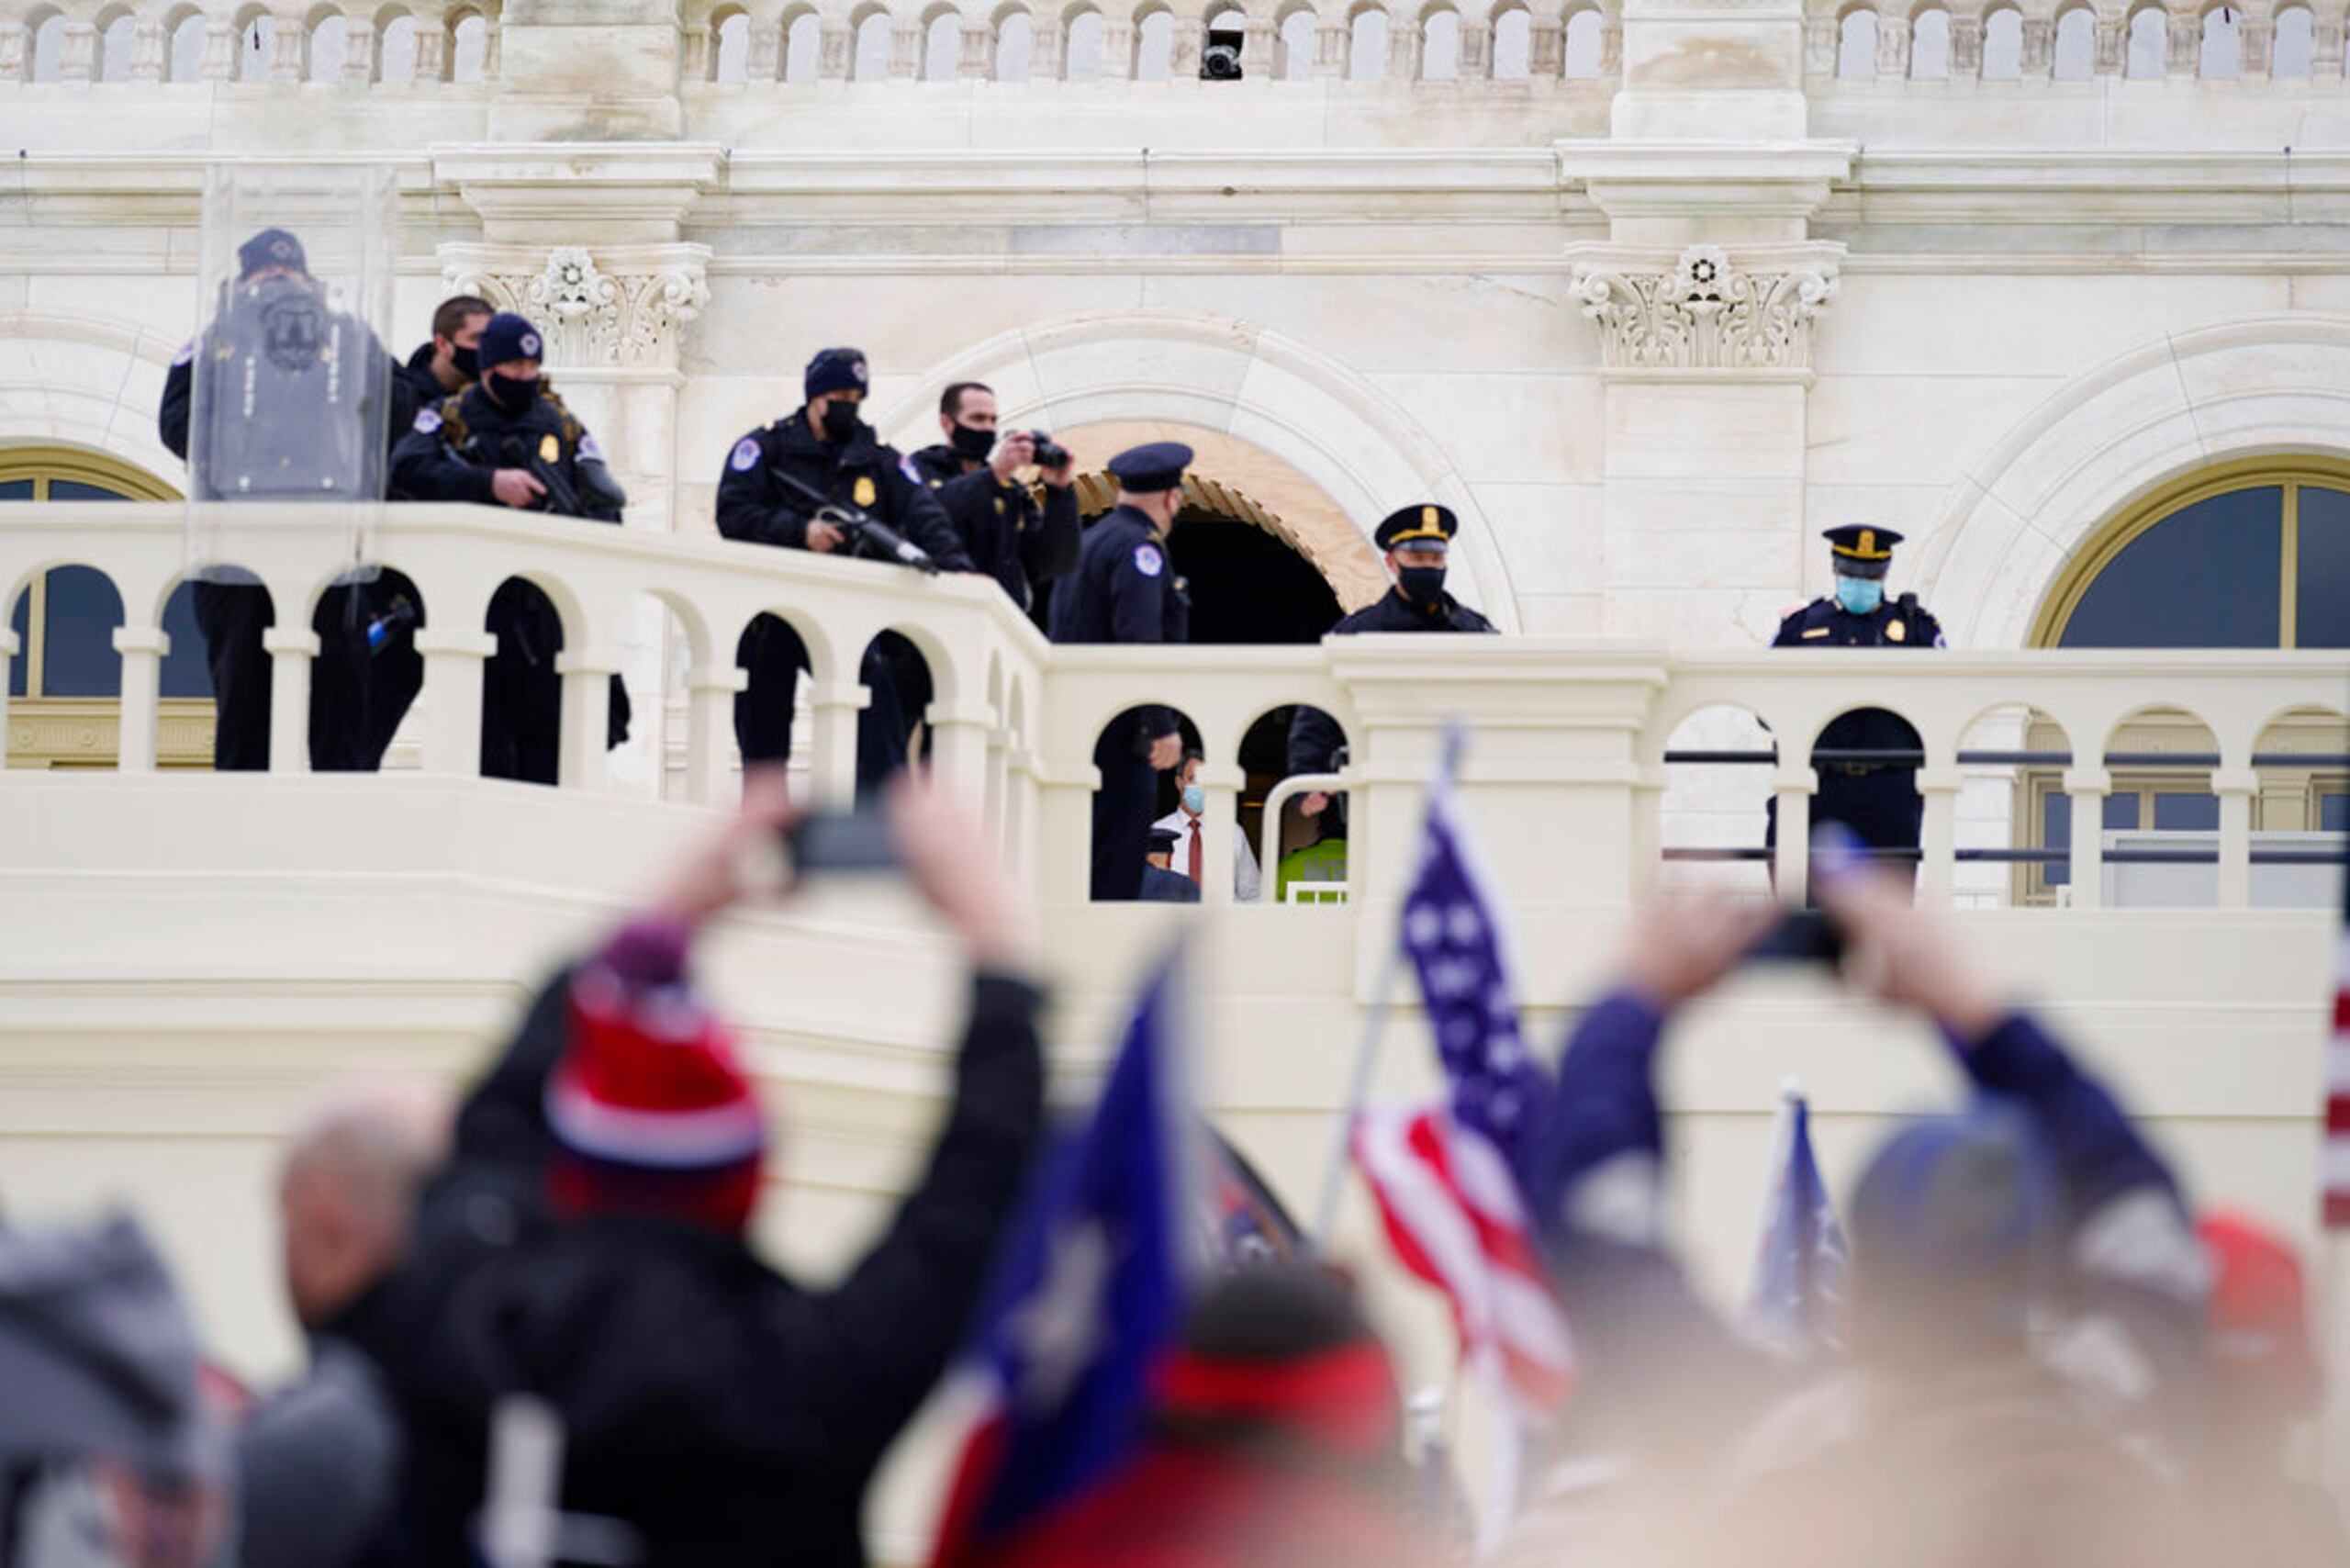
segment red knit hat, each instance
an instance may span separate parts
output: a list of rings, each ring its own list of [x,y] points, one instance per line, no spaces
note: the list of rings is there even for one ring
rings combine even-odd
[[[2210,1349],[2214,1361],[2235,1374],[2266,1385],[2296,1401],[2316,1406],[2321,1393],[2321,1374],[2311,1346],[2303,1274],[2300,1259],[2289,1245],[2255,1222],[2230,1214],[2205,1216],[2196,1230],[2214,1270],[2210,1306]]]
[[[544,1109],[559,1153],[549,1178],[557,1205],[573,1213],[622,1212],[692,1220],[733,1232],[743,1229],[756,1201],[767,1128],[753,1086],[741,1069],[727,1030],[683,985],[630,988],[609,968],[593,964],[576,974],[569,992],[569,1047],[548,1083]]]

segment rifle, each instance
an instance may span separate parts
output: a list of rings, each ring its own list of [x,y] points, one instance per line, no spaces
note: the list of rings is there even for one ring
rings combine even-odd
[[[904,565],[932,576],[941,569],[932,554],[860,508],[836,502],[772,465],[767,470],[771,478],[807,499],[813,507],[809,521],[825,522],[841,531],[846,539],[848,554]]]
[[[536,443],[517,433],[509,431],[500,440],[499,455],[502,466],[519,468],[532,475],[543,487],[543,507],[535,508],[576,518],[588,517],[577,492],[562,476],[560,471],[540,455]]]

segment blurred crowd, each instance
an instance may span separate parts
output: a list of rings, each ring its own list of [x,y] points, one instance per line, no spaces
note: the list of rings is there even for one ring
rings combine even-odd
[[[876,1242],[826,1288],[794,1282],[750,1242],[773,1126],[728,1027],[692,983],[696,937],[739,902],[789,896],[780,837],[795,815],[773,780],[753,779],[742,817],[692,855],[637,915],[547,982],[485,1073],[453,1108],[408,1086],[341,1088],[292,1130],[279,1175],[285,1293],[310,1346],[299,1382],[255,1398],[209,1366],[167,1272],[135,1223],[0,1228],[0,1564],[21,1568],[341,1568],[345,1565],[862,1563],[866,1495],[877,1467],[964,1342],[1047,1126],[1032,913],[954,804],[904,779],[886,794],[893,859],[966,956],[968,994],[946,1112],[926,1159]],[[1843,938],[1846,983],[1932,1021],[1971,1090],[1959,1105],[1904,1123],[1872,1158],[1848,1204],[1852,1271],[1839,1322],[1800,1358],[1745,1339],[1694,1294],[1665,1235],[1670,1156],[1658,1071],[1671,1024],[1748,959],[1779,912],[1726,901],[1662,904],[1643,916],[1610,983],[1577,1014],[1520,1170],[1546,1269],[1580,1346],[1574,1389],[1530,1448],[1491,1555],[1514,1564],[2308,1565],[2350,1562],[2337,1499],[2294,1475],[2291,1444],[2321,1398],[2300,1264],[2288,1247],[2242,1219],[2196,1220],[2176,1174],[2107,1088],[1911,903],[1897,876],[1824,857],[1818,896]],[[1104,1474],[1014,1533],[941,1551],[941,1563],[1399,1566],[1469,1560],[1462,1488],[1444,1446],[1412,1429],[1393,1364],[1341,1264],[1241,1250],[1203,1273]],[[1071,1353],[1121,1329],[1110,1291],[1039,1299],[1035,1336]]]

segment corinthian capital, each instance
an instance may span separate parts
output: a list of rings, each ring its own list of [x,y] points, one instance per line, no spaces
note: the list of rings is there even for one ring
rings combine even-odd
[[[449,292],[477,294],[497,307],[529,316],[548,342],[550,363],[564,368],[666,372],[676,368],[683,329],[708,304],[707,247],[685,242],[598,247],[557,246],[549,250],[452,243],[442,248],[444,285]]]
[[[1837,289],[1839,246],[1811,244],[1751,247],[1734,256],[1720,246],[1695,243],[1677,252],[1608,245],[1573,266],[1572,289],[1583,315],[1600,330],[1604,365],[1617,369],[1808,369],[1813,325]]]

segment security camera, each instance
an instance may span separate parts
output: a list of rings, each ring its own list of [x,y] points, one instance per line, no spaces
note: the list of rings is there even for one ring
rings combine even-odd
[[[1202,80],[1215,81],[1239,80],[1243,77],[1242,56],[1243,35],[1239,30],[1212,29],[1203,54],[1199,75]]]

